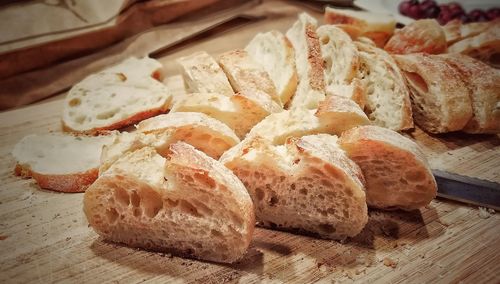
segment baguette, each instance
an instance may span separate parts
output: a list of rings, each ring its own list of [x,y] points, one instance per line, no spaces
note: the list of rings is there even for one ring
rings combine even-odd
[[[258,33],[245,48],[251,58],[262,66],[269,75],[273,82],[282,103],[286,104],[296,91],[298,81],[295,63],[295,52],[291,43],[281,32],[274,30],[266,33]]]
[[[464,24],[459,18],[454,20],[450,21],[445,25],[444,24],[443,28],[446,38],[447,44],[451,45],[456,42],[469,37],[475,36],[483,32],[489,28],[493,23],[492,21],[486,22],[475,22]]]
[[[343,133],[339,140],[339,144],[347,153],[350,158],[359,165],[366,181],[366,195],[368,206],[387,210],[394,209],[413,210],[428,205],[436,195],[437,185],[428,165],[425,156],[421,151],[416,143],[394,131],[376,126],[359,126]]]
[[[415,122],[422,128],[431,133],[442,133],[460,130],[464,128],[472,116],[472,104],[469,91],[462,80],[459,72],[445,61],[442,57],[426,55],[427,54],[420,54],[396,55],[394,57],[400,67],[404,72],[406,79],[411,90],[412,103],[414,118]]]
[[[249,246],[255,224],[253,204],[241,181],[222,165],[191,146],[181,141],[171,145],[168,160],[158,154],[154,148],[146,147],[127,153],[115,162],[89,187],[84,196],[84,212],[89,223],[97,233],[107,240],[150,250],[168,252],[210,261],[231,263],[241,258]]]
[[[389,39],[384,48],[387,52],[394,54],[406,54],[422,52],[433,54],[438,54],[446,52],[447,48],[446,36],[442,28],[436,20],[432,19],[416,20],[401,29],[396,30],[394,35]]]
[[[182,73],[184,80],[185,86],[188,92],[197,93],[217,93],[228,96],[232,96],[234,92],[226,76],[223,71],[214,59],[210,55],[203,51],[197,52],[189,56],[179,58],[177,61],[182,67]]]
[[[93,137],[83,136],[75,136],[67,134],[57,133],[52,133],[48,134],[40,135],[33,134],[25,137],[15,145],[12,153],[16,161],[15,174],[24,177],[33,177],[41,188],[62,192],[83,192],[98,177],[99,159],[103,145],[111,142],[114,135]]]
[[[341,240],[357,235],[367,223],[367,209],[363,183],[363,177],[359,169],[336,144],[336,137],[324,134],[290,139],[285,146],[273,146],[271,142],[259,137],[254,137],[239,144],[224,154],[221,158],[221,162],[235,173],[244,183],[252,198],[255,206],[257,220],[260,225],[276,229],[296,230],[314,233],[324,238]]]
[[[316,32],[317,24],[317,20],[305,13],[298,15],[298,19],[286,33],[286,37],[291,41],[295,51],[295,59],[299,81],[295,95],[293,96],[289,105],[290,108],[303,108],[314,109],[318,107],[319,102],[325,98],[324,63],[321,54],[321,50],[318,36]]]

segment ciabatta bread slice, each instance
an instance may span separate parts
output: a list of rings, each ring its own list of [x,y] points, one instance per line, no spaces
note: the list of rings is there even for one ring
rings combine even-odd
[[[266,94],[259,91],[244,91],[229,97],[219,94],[211,93],[195,93],[187,94],[177,100],[173,106],[170,112],[197,112],[204,113],[224,123],[230,127],[240,139],[244,138],[251,128],[263,119],[270,114],[282,111],[282,108]]]
[[[343,133],[339,140],[339,144],[347,153],[350,158],[359,165],[366,181],[366,193],[368,206],[383,209],[394,209],[413,210],[428,205],[436,195],[437,186],[424,154],[421,151],[416,143],[394,131],[376,126],[359,126]]]
[[[500,70],[493,68],[482,62],[469,56],[457,54],[444,54],[439,56],[452,66],[458,70],[470,91],[472,103],[473,116],[466,125],[462,131],[472,133],[500,133]]]
[[[433,133],[442,133],[460,130],[464,128],[472,116],[472,104],[469,90],[462,80],[460,73],[446,62],[442,57],[421,54],[395,55],[394,57],[405,76],[411,91],[413,114],[415,122],[426,131]]]
[[[446,38],[448,45],[451,45],[456,42],[463,39],[477,35],[483,32],[489,28],[493,23],[492,21],[486,22],[480,22],[462,23],[462,21],[458,19],[454,19],[456,20],[449,21],[443,28]]]
[[[258,33],[245,48],[251,58],[262,66],[269,75],[273,82],[282,103],[286,104],[294,94],[297,88],[298,78],[295,63],[295,52],[291,43],[281,32],[275,30],[265,33]]]
[[[97,178],[101,151],[102,147],[113,140],[113,135],[92,137],[84,136],[75,136],[67,134],[57,133],[52,133],[48,134],[40,135],[33,134],[25,137],[15,145],[12,153],[16,161],[15,174],[25,177],[33,177],[41,188],[46,189],[63,192],[83,192]]]
[[[90,224],[98,234],[107,240],[150,250],[170,252],[184,256],[219,262],[234,262],[242,257],[249,246],[255,224],[254,211],[252,201],[240,180],[229,170],[220,163],[181,141],[170,146],[170,154],[167,159],[158,154],[154,148],[146,147],[127,153],[111,165],[86,191],[83,202],[84,212]]]
[[[234,131],[225,124],[216,119],[210,117],[203,113],[193,112],[175,112],[150,118],[141,122],[137,126],[137,130],[143,133],[151,133],[156,135],[160,135],[166,132],[170,133],[172,141],[183,141],[206,153],[209,156],[218,159],[223,152],[240,142]]]
[[[366,104],[365,92],[363,84],[359,78],[354,78],[349,85],[340,84],[342,85],[333,84],[326,87],[326,96],[332,96],[332,95],[344,97],[352,100],[357,103],[360,108],[363,110]]]
[[[385,45],[384,49],[390,53],[395,54],[405,54],[423,52],[431,54],[438,54],[446,52],[447,46],[446,37],[443,29],[437,21],[433,19],[425,19],[412,22],[401,29],[397,29],[394,34]]]
[[[373,124],[388,128],[397,131],[412,128],[413,124],[411,105],[409,91],[404,78],[394,60],[388,53],[383,50],[372,45],[356,42],[360,56],[360,66],[358,75],[364,87],[366,103],[364,109]]]
[[[296,92],[289,104],[289,108],[302,108],[315,109],[325,96],[324,67],[324,63],[321,54],[321,50],[318,36],[316,32],[317,24],[317,20],[306,13],[301,13],[298,17],[298,19],[286,33],[286,37],[290,40],[295,51],[295,59],[299,81]]]
[[[282,105],[281,100],[277,92],[274,84],[269,75],[264,68],[264,67],[250,57],[247,51],[239,49],[220,54],[218,62],[227,76],[231,85],[236,92],[262,92],[267,94],[280,105]]]
[[[319,118],[320,123],[326,125],[330,125],[331,133],[340,134],[347,130],[360,125],[370,125],[371,122],[361,108],[351,99],[339,96],[329,96],[322,102],[321,102],[315,115]]]
[[[363,187],[363,177],[359,168],[337,145],[335,136],[321,134],[288,140],[287,145],[273,146],[271,142],[259,137],[255,137],[245,141],[225,153],[221,158],[221,162],[230,169],[243,181],[253,200],[255,207],[257,220],[260,225],[276,229],[295,230],[311,232],[325,238],[340,240],[357,235],[363,228],[367,221],[367,209],[365,195]]]
[[[394,31],[396,24],[396,22],[393,16],[386,14],[377,13],[344,9],[337,9],[330,7],[326,7],[324,17],[325,24],[335,24],[342,28],[354,38],[361,36],[367,37],[373,40],[379,47],[383,47]]]
[[[152,77],[156,72],[151,63],[151,59],[146,58],[138,60],[127,60],[117,66],[111,68],[89,76],[72,87],[65,99],[64,104],[62,121],[64,130],[81,133],[94,134],[100,131],[118,129],[155,115],[166,112],[170,106],[171,94],[167,87],[162,83]]]
[[[182,73],[184,80],[185,86],[188,92],[197,93],[219,93],[228,96],[232,96],[234,92],[225,74],[213,57],[204,51],[200,51],[185,57],[182,57],[176,60],[182,67]]]

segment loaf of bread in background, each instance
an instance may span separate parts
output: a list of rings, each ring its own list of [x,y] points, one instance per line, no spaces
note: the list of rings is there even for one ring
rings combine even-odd
[[[188,56],[177,59],[177,62],[181,65],[184,82],[188,93],[217,93],[228,96],[232,96],[234,92],[225,74],[216,61],[208,53],[201,51],[192,54]]]
[[[195,93],[187,94],[179,98],[172,107],[171,112],[198,112],[203,113],[224,123],[230,127],[240,139],[244,138],[251,128],[270,114],[284,110],[266,94],[259,91],[243,91],[229,97],[220,94],[210,93]]]
[[[412,112],[409,91],[404,78],[394,60],[386,51],[368,44],[356,42],[359,51],[360,59],[360,66],[358,76],[362,83],[365,91],[365,105],[364,110],[368,117],[374,125],[385,127],[396,131],[408,129],[413,127]]]
[[[473,133],[500,133],[500,70],[493,68],[486,64],[478,60],[468,56],[459,54],[444,54],[439,56],[452,66],[458,70],[465,84],[469,89],[471,96],[473,115],[463,129],[464,132]]]
[[[151,76],[157,76],[159,64],[157,61],[147,58],[141,59],[130,59],[123,62],[118,65],[89,76],[72,87],[65,98],[62,117],[63,129],[67,131],[90,134],[94,134],[104,130],[118,129],[156,115],[166,112],[170,108],[171,95],[167,87],[162,83]]]
[[[295,62],[295,52],[293,47],[289,40],[280,32],[273,29],[272,31],[264,33],[258,33],[248,44],[245,48],[251,58],[262,66],[269,75],[274,83],[278,95],[283,105],[287,103],[294,94],[297,88],[298,80]]]
[[[326,7],[324,15],[324,20],[326,24],[334,24],[341,28],[345,31],[354,39],[361,36],[370,38],[375,42],[378,47],[383,47],[387,41],[393,34],[396,24],[394,17],[388,14],[377,13],[361,11],[357,11],[344,9],[337,9],[330,7]]]
[[[452,45],[454,43],[463,39],[477,35],[483,32],[487,29],[494,23],[493,21],[483,22],[479,22],[463,23],[459,18],[454,20],[450,21],[443,26],[442,27],[444,31],[448,45]]]
[[[388,52],[394,54],[406,54],[422,52],[433,54],[438,54],[446,52],[447,48],[447,43],[444,31],[440,24],[435,19],[421,19],[413,22],[400,29],[396,29],[394,34],[385,45],[384,49]]]
[[[193,112],[174,112],[168,114],[160,115],[140,122],[137,126],[137,130],[143,133],[149,133],[157,135],[170,135],[171,143],[175,141],[183,141],[202,151],[211,157],[217,159],[228,149],[240,142],[234,131],[225,124],[216,119],[210,117],[203,113]]]
[[[366,181],[366,195],[368,206],[383,209],[394,209],[413,210],[428,205],[436,195],[437,187],[434,177],[427,163],[425,156],[420,150],[417,144],[411,140],[394,131],[376,126],[358,126],[343,133],[339,140],[339,144],[347,153],[350,158],[359,165]]]
[[[419,54],[395,55],[394,57],[405,76],[411,91],[413,113],[413,117],[416,123],[427,132],[434,133],[441,133],[462,130],[471,118],[473,113],[469,89],[463,81],[459,72],[449,64],[441,57],[418,53]]]
[[[286,36],[294,46],[297,71],[299,81],[295,95],[293,96],[289,105],[290,108],[303,108],[314,109],[318,107],[319,102],[325,98],[324,65],[318,36],[316,32],[317,26],[317,20],[306,13],[301,13],[298,17],[298,19],[286,33]]]
[[[243,182],[252,197],[255,206],[257,222],[264,227],[311,232],[325,238],[340,240],[357,235],[363,228],[367,221],[367,209],[366,200],[363,184],[363,177],[359,168],[337,145],[335,136],[323,134],[290,139],[285,146],[273,146],[271,142],[258,136],[244,141],[224,154],[221,158],[221,162],[235,173]]]
[[[55,133],[48,133],[39,135],[33,134],[26,136],[17,143],[14,148],[12,154],[16,161],[15,174],[24,177],[33,177],[41,188],[46,189],[63,192],[81,192],[85,191],[87,187],[95,181],[98,175],[102,146],[112,142],[115,134],[106,135],[94,137],[84,136],[74,136],[69,134]]]
[[[84,212],[89,223],[97,233],[107,240],[150,250],[169,252],[184,256],[218,262],[233,262],[243,257],[250,243],[255,223],[254,208],[250,197],[240,180],[229,170],[220,163],[181,141],[171,145],[168,160],[160,155],[150,146],[126,153],[116,161],[89,187],[84,196]]]
[[[262,92],[268,95],[277,103],[281,106],[282,105],[280,97],[273,82],[264,67],[250,57],[247,51],[239,49],[230,51],[220,54],[218,62],[227,76],[231,85],[236,92]]]

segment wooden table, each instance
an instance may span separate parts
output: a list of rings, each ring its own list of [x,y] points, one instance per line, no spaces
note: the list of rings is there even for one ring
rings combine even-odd
[[[360,235],[352,240],[343,243],[257,228],[249,252],[242,261],[232,265],[223,265],[179,258],[171,255],[138,250],[105,242],[88,226],[82,211],[82,194],[63,194],[38,189],[34,182],[13,176],[14,161],[10,152],[17,141],[27,134],[60,131],[61,98],[11,111],[0,113],[0,283],[53,282],[104,283],[157,282],[193,282],[208,283],[241,282],[300,283],[313,282],[410,283],[500,283],[500,214],[479,214],[478,208],[440,199],[435,200],[427,207],[415,212],[393,212],[371,211],[368,225]],[[500,182],[500,139],[496,136],[467,136],[459,134],[431,137],[417,130],[408,134],[417,139],[427,152],[434,167]],[[243,21],[221,28],[207,37],[202,36],[163,55],[160,59],[165,65],[168,75],[177,74],[173,59],[202,49],[215,54],[245,45],[257,32],[273,29],[284,31],[295,21],[295,14],[304,7],[271,1],[258,8],[265,12],[268,18],[258,21]]]

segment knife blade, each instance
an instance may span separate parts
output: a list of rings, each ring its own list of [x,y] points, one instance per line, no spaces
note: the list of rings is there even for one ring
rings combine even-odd
[[[498,183],[471,177],[451,173],[439,170],[432,170],[436,180],[438,188],[438,196],[448,199],[480,206],[489,208],[500,211],[500,184]]]

